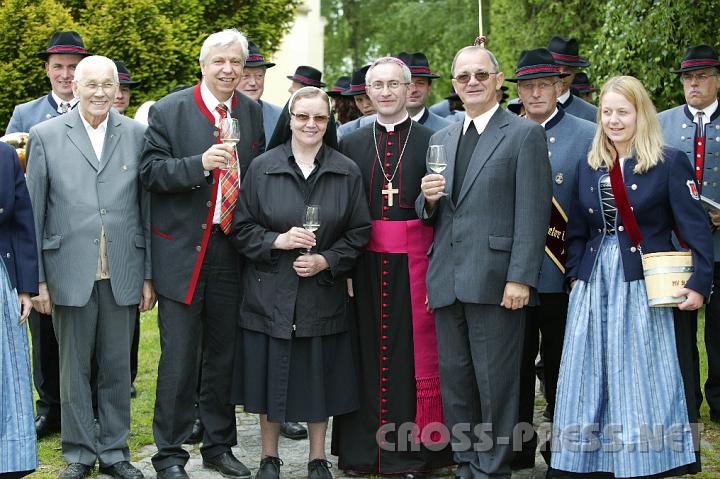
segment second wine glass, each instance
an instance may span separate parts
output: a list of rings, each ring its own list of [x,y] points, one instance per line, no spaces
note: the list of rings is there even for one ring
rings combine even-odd
[[[445,170],[447,166],[446,153],[444,145],[430,145],[427,150],[426,161],[427,169],[437,174],[441,174]],[[442,191],[441,196],[445,196],[448,194]]]
[[[222,143],[231,146],[235,152],[232,158],[228,161],[225,169],[237,169],[237,157],[236,146],[240,139],[240,134],[238,121],[236,118],[226,117],[220,123],[220,136]]]
[[[314,232],[318,230],[320,226],[319,207],[318,205],[306,205],[304,218],[303,223],[303,227],[309,231]],[[311,251],[311,247],[307,249],[308,255]]]

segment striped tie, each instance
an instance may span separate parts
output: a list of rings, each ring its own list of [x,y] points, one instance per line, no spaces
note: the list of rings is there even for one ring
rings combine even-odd
[[[225,234],[229,234],[231,229],[232,217],[239,194],[238,181],[238,168],[221,170],[220,177],[221,199],[220,221],[219,224],[222,230]],[[226,105],[220,103],[216,108],[220,116],[220,121],[227,117],[228,113]],[[235,150],[233,153],[233,160],[237,166],[237,160]]]

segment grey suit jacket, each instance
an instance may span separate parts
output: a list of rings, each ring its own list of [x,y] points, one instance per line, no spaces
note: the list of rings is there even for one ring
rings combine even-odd
[[[434,225],[434,241],[429,251],[429,267],[427,275],[427,287],[429,306],[435,308],[451,305],[457,300],[467,303],[500,305],[506,282],[511,281],[531,286],[531,305],[536,304],[538,275],[544,255],[544,247],[549,217],[552,191],[550,162],[548,158],[544,128],[499,108],[492,117],[477,143],[459,194],[457,205],[453,204],[450,194],[440,199],[431,216],[426,215],[424,196],[420,195],[416,202],[417,213],[426,223]],[[457,123],[438,132],[431,138],[430,144],[445,144],[448,165],[444,173],[446,180],[446,192],[452,193],[455,159],[463,124]]]
[[[58,116],[57,106],[52,99],[51,94],[46,95],[22,104],[16,105],[11,118],[6,129],[6,134],[18,132],[28,132],[34,126],[39,123]]]
[[[258,102],[262,107],[263,123],[263,127],[265,135],[265,145],[268,145],[272,136],[282,111],[282,108],[262,100],[258,100]]]
[[[149,196],[141,186],[139,178],[139,164],[144,142],[144,125],[110,110],[102,156],[98,161],[78,110],[67,114],[41,123],[31,129],[28,150],[27,182],[33,204],[36,234],[39,253],[39,282],[46,281],[54,304],[82,307],[88,302],[96,277],[101,229],[103,225],[106,239],[112,290],[117,303],[124,306],[138,304],[142,292],[143,280],[151,277],[150,249]]]

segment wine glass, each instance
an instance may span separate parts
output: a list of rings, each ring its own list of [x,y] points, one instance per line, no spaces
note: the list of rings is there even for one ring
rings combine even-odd
[[[314,232],[319,229],[320,225],[319,210],[320,207],[317,205],[306,205],[304,218],[303,223],[303,227],[309,231]],[[307,254],[311,253],[311,248],[307,248]]]
[[[446,153],[444,145],[430,145],[427,151],[426,159],[427,169],[437,174],[440,174],[447,168]],[[442,191],[441,196],[445,196],[448,194]]]
[[[226,117],[221,120],[220,125],[220,137],[223,144],[233,147],[234,153],[233,157],[227,162],[225,169],[236,169],[237,167],[236,156],[237,158],[236,146],[240,138],[240,134],[238,121],[236,118]]]

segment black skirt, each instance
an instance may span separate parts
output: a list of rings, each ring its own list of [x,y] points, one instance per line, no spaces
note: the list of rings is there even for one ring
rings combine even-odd
[[[289,340],[271,337],[263,333],[241,328],[237,334],[231,398],[233,403],[243,405],[246,412],[268,415],[268,421],[279,422],[289,421],[298,422],[324,422],[331,416],[352,412],[359,407],[356,374],[351,349],[349,332],[316,337],[293,337]]]

